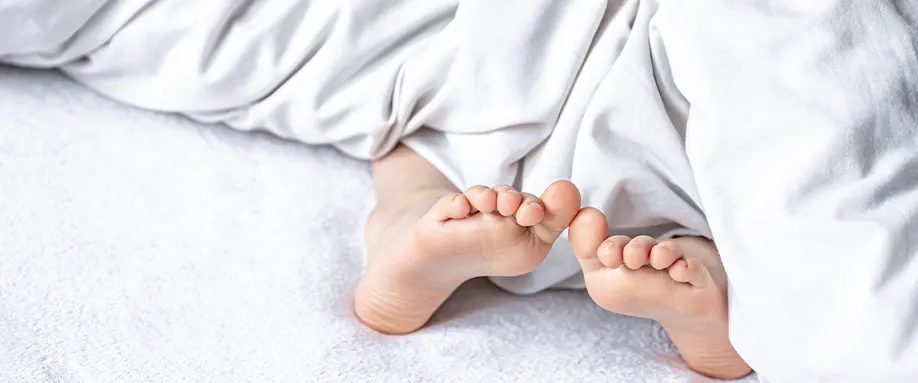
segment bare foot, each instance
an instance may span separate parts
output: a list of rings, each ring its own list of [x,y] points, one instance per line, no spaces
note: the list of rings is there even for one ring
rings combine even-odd
[[[714,244],[704,238],[686,237],[661,241],[645,236],[633,238],[622,236],[607,237],[607,226],[605,216],[597,210],[584,207],[572,223],[569,232],[570,242],[581,264],[589,294],[596,303],[607,310],[621,314],[652,319],[661,324],[689,367],[702,374],[719,379],[736,379],[749,374],[751,369],[736,352],[728,339],[726,277]]]
[[[531,272],[543,261],[556,239],[568,226],[580,207],[580,193],[571,182],[559,181],[549,186],[541,198],[518,192],[505,185],[489,188],[482,186],[472,187],[463,194],[453,193],[447,190],[428,190],[405,196],[400,202],[379,204],[368,220],[366,237],[369,260],[366,272],[358,287],[355,299],[355,312],[361,321],[377,331],[393,334],[409,333],[422,327],[438,307],[465,281],[479,276],[516,276]]]

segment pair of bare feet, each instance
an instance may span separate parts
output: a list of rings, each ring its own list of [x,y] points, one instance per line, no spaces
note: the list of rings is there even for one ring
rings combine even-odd
[[[728,339],[725,276],[715,246],[705,239],[689,237],[660,241],[647,237],[608,236],[605,216],[596,209],[580,207],[580,192],[571,182],[557,181],[540,197],[518,192],[505,185],[493,187],[476,186],[459,195],[446,188],[422,188],[395,201],[380,200],[367,223],[366,239],[369,256],[367,269],[356,293],[355,311],[360,320],[377,331],[393,334],[410,333],[422,327],[441,304],[465,281],[480,276],[517,276],[533,271],[543,261],[552,245],[564,230],[569,228],[569,240],[582,267],[589,294],[598,305],[612,312],[655,320],[661,324],[689,366],[702,374],[725,379],[742,377],[750,372],[750,368],[736,353]]]

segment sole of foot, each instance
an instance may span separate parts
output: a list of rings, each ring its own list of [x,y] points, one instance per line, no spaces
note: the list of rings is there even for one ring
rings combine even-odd
[[[569,229],[569,239],[582,268],[588,292],[594,301],[606,310],[620,314],[651,319],[660,323],[690,368],[707,376],[720,379],[736,379],[749,374],[751,370],[734,349],[728,338],[726,278],[715,244],[703,238],[685,237],[660,241],[650,237],[608,236],[606,217],[596,209],[584,208],[576,216]]]
[[[415,331],[423,326],[439,306],[465,281],[480,276],[518,276],[532,271],[539,266],[558,237],[570,224],[580,207],[580,192],[571,182],[557,181],[549,186],[540,197],[517,191],[505,184],[493,187],[475,186],[460,194],[442,190],[433,190],[414,193],[399,201],[380,201],[368,220],[366,233],[368,264],[355,296],[355,313],[364,324],[377,331],[389,334],[403,334]]]

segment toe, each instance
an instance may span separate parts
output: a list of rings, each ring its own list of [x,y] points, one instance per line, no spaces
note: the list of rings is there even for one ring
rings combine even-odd
[[[580,193],[576,186],[570,182],[562,180],[552,183],[541,196],[540,199],[544,208],[544,217],[540,223],[534,227],[536,235],[544,242],[549,243],[553,243],[562,232],[569,227],[573,219],[578,213],[580,209],[581,198]]]
[[[540,200],[532,194],[526,193],[521,193],[523,200],[515,214],[517,223],[521,226],[528,227],[538,224],[544,217],[544,208]]]
[[[597,255],[604,266],[614,269],[620,267],[623,263],[623,251],[626,245],[631,241],[630,237],[620,235],[608,237],[600,246]]]
[[[508,217],[514,214],[519,209],[523,199],[523,197],[520,193],[510,186],[506,185],[498,185],[492,189],[497,192],[497,210],[499,214],[505,217]]]
[[[434,206],[430,211],[435,214],[438,220],[442,221],[465,218],[470,214],[471,206],[468,199],[463,195],[455,193],[442,197]]]
[[[649,263],[654,268],[658,270],[663,270],[671,266],[676,261],[683,257],[683,253],[680,246],[670,241],[663,241],[654,246],[651,251]]]
[[[669,276],[675,281],[684,283],[688,283],[695,287],[703,288],[708,286],[712,281],[711,277],[707,270],[702,263],[694,259],[680,259],[674,263],[669,269]]]
[[[654,238],[647,236],[638,236],[631,240],[625,247],[623,251],[623,260],[625,265],[629,268],[635,270],[646,265],[649,259],[650,250],[658,243]]]
[[[489,187],[478,185],[468,189],[464,194],[472,205],[472,212],[479,211],[483,213],[492,213],[497,207],[497,193]]]
[[[600,211],[589,207],[581,209],[574,219],[570,226],[569,235],[569,241],[576,256],[585,272],[591,272],[602,268],[603,264],[596,255],[600,245],[607,236],[607,224],[605,216]]]

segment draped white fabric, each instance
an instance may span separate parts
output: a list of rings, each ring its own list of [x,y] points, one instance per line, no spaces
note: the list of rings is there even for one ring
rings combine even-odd
[[[918,263],[915,259],[918,224],[918,154],[918,58],[918,4],[913,1],[772,1],[438,0],[255,1],[103,0],[81,2],[44,0],[0,3],[0,60],[17,65],[56,68],[106,96],[144,108],[181,113],[199,121],[224,123],[239,130],[263,130],[307,144],[329,144],[354,157],[369,159],[382,155],[401,139],[433,163],[459,187],[507,182],[537,194],[554,179],[572,179],[584,192],[584,203],[604,210],[614,233],[657,235],[695,234],[715,237],[730,278],[731,335],[742,356],[767,378],[777,381],[853,381],[907,378],[918,372]],[[542,266],[529,276],[492,279],[501,287],[519,293],[582,285],[568,244],[562,238]]]

